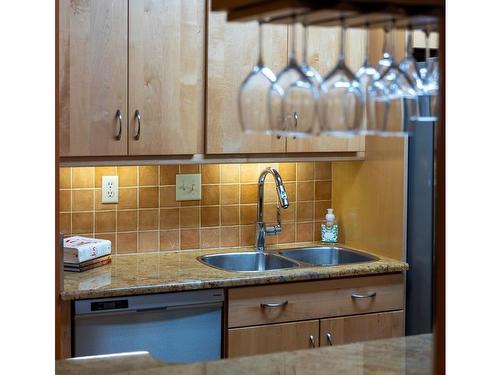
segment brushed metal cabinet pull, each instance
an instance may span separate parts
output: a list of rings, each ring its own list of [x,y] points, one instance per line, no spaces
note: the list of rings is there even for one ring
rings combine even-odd
[[[286,306],[288,304],[288,300],[285,300],[285,301],[278,303],[262,303],[260,304],[261,308],[274,308]]]
[[[309,340],[313,348],[315,348],[316,347],[315,340],[314,336],[312,334],[310,337],[309,335]]]
[[[141,127],[141,116],[139,110],[136,110],[134,116],[137,122],[137,131],[134,137],[135,140],[139,140],[140,139]]]
[[[327,332],[326,336],[328,343],[331,346],[333,346],[333,338],[332,334],[328,333]]]
[[[351,296],[352,299],[357,299],[372,298],[376,296],[376,292],[370,292],[366,293],[352,293]]]
[[[115,118],[118,118],[119,123],[119,127],[118,132],[115,136],[115,140],[121,140],[122,130],[122,119],[123,121],[122,115],[120,110],[118,109],[115,115]]]

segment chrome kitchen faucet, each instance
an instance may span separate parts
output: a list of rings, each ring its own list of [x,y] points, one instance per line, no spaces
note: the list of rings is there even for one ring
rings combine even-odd
[[[265,243],[266,235],[277,235],[281,233],[280,206],[285,209],[289,207],[288,197],[281,177],[277,170],[271,167],[267,167],[261,174],[258,180],[258,204],[256,230],[256,251],[261,252],[265,252]],[[280,204],[277,207],[276,218],[278,223],[268,226],[267,227],[263,220],[264,192],[264,185],[266,177],[269,173],[273,175],[275,181],[276,189]]]

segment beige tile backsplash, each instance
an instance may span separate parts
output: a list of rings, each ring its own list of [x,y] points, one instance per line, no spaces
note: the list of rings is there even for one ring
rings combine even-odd
[[[192,249],[242,246],[254,244],[257,203],[257,180],[260,172],[269,165],[276,167],[282,175],[290,200],[289,208],[281,211],[283,232],[280,236],[268,236],[268,243],[311,242],[320,238],[319,225],[331,203],[332,179],[331,162],[302,162],[298,163],[177,165],[158,166],[92,167],[60,168],[60,229],[66,235],[82,235],[112,240],[114,254],[122,254]],[[202,173],[202,200],[177,202],[175,198],[175,180],[178,173]],[[100,204],[101,190],[101,179],[102,175],[119,175],[119,204]],[[269,175],[265,188],[265,220],[271,223],[275,221],[276,199],[273,179]]]

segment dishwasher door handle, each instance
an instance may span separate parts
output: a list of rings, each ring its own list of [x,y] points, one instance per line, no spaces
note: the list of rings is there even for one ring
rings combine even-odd
[[[170,311],[187,309],[206,308],[221,308],[224,304],[221,302],[210,302],[208,303],[204,303],[186,304],[161,306],[151,307],[137,308],[133,308],[118,310],[104,310],[96,311],[89,313],[85,313],[75,314],[75,318],[87,318],[101,316],[122,315],[127,314],[140,313],[144,313],[156,311]]]
[[[161,307],[143,308],[137,309],[133,311],[139,313],[145,312],[149,312],[158,311],[166,310],[169,308],[166,306],[161,306]]]

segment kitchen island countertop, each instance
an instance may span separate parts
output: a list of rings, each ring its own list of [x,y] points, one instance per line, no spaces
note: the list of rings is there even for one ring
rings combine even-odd
[[[432,373],[432,334],[420,335],[380,340],[337,346],[278,353],[192,364],[171,364],[159,361],[151,357],[147,352],[129,353],[108,356],[86,357],[56,361],[56,374],[60,375],[75,374],[88,375],[103,374],[165,374],[186,375],[231,374],[274,375],[341,374],[387,375],[398,374],[427,375]]]

